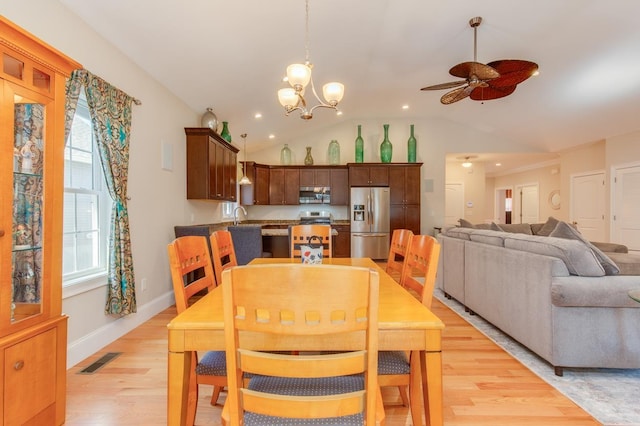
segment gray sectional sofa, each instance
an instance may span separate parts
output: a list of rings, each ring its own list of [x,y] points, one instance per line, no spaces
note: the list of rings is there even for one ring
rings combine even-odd
[[[640,368],[640,304],[627,296],[630,289],[640,289],[640,256],[627,253],[624,246],[613,244],[590,243],[584,240],[577,231],[565,223],[551,218],[544,224],[492,225],[484,229],[459,227],[451,228],[438,236],[442,249],[438,274],[438,285],[448,297],[453,297],[473,313],[481,316],[550,363],[558,376],[564,367],[605,368]]]

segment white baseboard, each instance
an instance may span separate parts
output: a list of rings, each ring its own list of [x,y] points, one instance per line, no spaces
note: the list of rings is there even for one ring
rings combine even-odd
[[[110,343],[116,340],[175,303],[173,292],[170,291],[138,308],[137,313],[126,316],[100,328],[72,342],[69,342],[67,346],[67,370],[101,349]]]

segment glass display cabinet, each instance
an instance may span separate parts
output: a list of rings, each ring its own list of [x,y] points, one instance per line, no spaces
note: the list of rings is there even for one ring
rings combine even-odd
[[[65,417],[67,318],[62,313],[62,222],[65,85],[66,77],[80,65],[0,16],[0,360],[3,372],[0,376],[1,425],[30,424],[61,425]]]

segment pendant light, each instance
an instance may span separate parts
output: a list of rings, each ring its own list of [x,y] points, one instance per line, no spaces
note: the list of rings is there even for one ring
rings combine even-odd
[[[252,184],[251,180],[247,177],[246,172],[247,165],[246,156],[246,139],[247,135],[248,134],[244,133],[240,135],[243,140],[243,152],[244,158],[243,175],[239,181],[239,185],[248,185]]]

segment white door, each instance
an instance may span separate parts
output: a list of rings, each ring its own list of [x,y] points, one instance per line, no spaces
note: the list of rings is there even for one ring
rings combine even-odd
[[[571,177],[570,203],[570,219],[585,238],[590,241],[606,241],[605,224],[605,173],[600,171],[582,175],[575,175]]]
[[[445,226],[453,226],[458,225],[458,219],[464,218],[464,185],[461,183],[446,183],[445,188]]]
[[[612,190],[613,195],[612,215],[613,219],[612,242],[614,242],[626,245],[631,250],[640,250],[640,165],[616,168],[612,170],[613,187]]]
[[[528,184],[516,187],[514,198],[514,216],[512,219],[512,223],[539,223],[539,199],[538,184]]]

